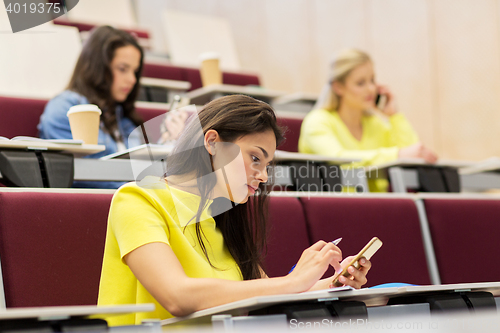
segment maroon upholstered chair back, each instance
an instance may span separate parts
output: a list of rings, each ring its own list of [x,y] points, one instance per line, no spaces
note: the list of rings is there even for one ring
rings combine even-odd
[[[52,21],[54,24],[68,26],[76,27],[79,31],[80,32],[84,32],[89,31],[96,27],[96,25],[91,23],[85,22],[79,22],[71,21],[64,19],[56,19]],[[126,31],[135,36],[138,38],[147,39],[149,39],[149,32],[146,30],[134,28],[119,28],[122,30]]]
[[[309,245],[309,239],[302,207],[298,199],[291,197],[271,197],[269,210],[270,216],[267,255],[264,262],[264,268],[266,272],[270,277],[281,276],[288,274],[292,266],[297,263],[302,253]]]
[[[500,218],[500,200],[432,199],[425,199],[424,203],[441,280],[442,283],[467,283],[500,281],[500,269],[495,262],[496,256],[499,252]]]
[[[20,98],[0,96],[0,136],[11,138],[15,136],[27,136],[38,137],[38,132],[37,127],[41,115],[48,100],[40,99]]]
[[[250,85],[259,86],[260,84],[259,76],[251,74],[236,73],[224,72],[223,75],[223,83],[226,84],[243,86]]]
[[[194,90],[202,87],[202,84],[201,77],[199,69],[193,68],[183,68],[184,81],[187,81],[191,83],[191,87],[190,90]]]
[[[318,240],[331,241],[342,236],[342,241],[339,245],[343,252],[344,257],[357,254],[374,235],[381,239],[384,244],[372,259],[373,266],[369,273],[367,287],[385,283],[398,282],[417,284],[431,284],[427,267],[420,227],[418,213],[414,202],[409,199],[355,198],[313,197],[311,198],[300,198],[303,205],[309,232],[312,243]],[[333,275],[334,271],[330,267],[325,277]]]
[[[59,306],[68,305],[88,305],[97,304],[98,289],[104,248],[108,212],[112,194],[80,193],[17,192],[0,192],[0,254],[7,307]]]
[[[223,72],[223,83],[226,84],[245,86],[248,85],[260,85],[260,81],[257,75],[238,73]],[[191,90],[197,89],[202,87],[201,75],[199,69],[195,68],[183,68],[184,74],[184,80],[191,83]]]
[[[190,82],[191,86],[190,90],[201,88],[202,84],[200,72],[198,68],[183,67],[173,66],[175,65],[162,64],[144,63],[143,68],[142,76],[147,77],[172,80],[178,80]],[[223,72],[223,84],[239,85],[243,86],[248,85],[260,85],[260,81],[258,75],[250,74],[227,72]]]
[[[20,98],[0,96],[0,127],[0,136],[11,138],[15,136],[30,136],[37,137],[38,133],[37,126],[48,100],[42,99]],[[149,120],[165,113],[165,110],[149,108],[137,108],[136,110],[145,121]],[[159,138],[160,132],[159,126],[153,126],[147,131],[152,133],[152,137],[156,140]]]
[[[183,69],[180,67],[164,64],[143,63],[143,67],[142,76],[145,77],[173,80],[177,80],[181,81],[185,80],[184,76]]]
[[[75,27],[80,31],[78,32],[83,32],[92,30],[95,26],[96,25],[84,22],[76,22],[63,19],[56,19],[52,21],[54,22],[52,23],[59,25]]]
[[[161,127],[160,129],[161,124],[165,117],[160,117],[165,115],[166,111],[162,109],[145,108],[141,108],[137,107],[136,110],[140,116],[141,116],[145,123],[145,127],[150,143],[157,143],[161,135]],[[152,119],[157,117],[160,116],[159,118],[149,122]]]
[[[286,140],[278,147],[278,149],[291,152],[298,152],[298,144],[300,133],[301,126],[302,122],[302,119],[292,118],[278,117],[278,123],[280,126],[287,127],[287,131],[285,132],[285,136]]]
[[[140,107],[136,107],[136,110],[137,112],[142,118],[145,122],[158,116],[165,115],[166,111],[166,110],[161,109],[147,108]]]

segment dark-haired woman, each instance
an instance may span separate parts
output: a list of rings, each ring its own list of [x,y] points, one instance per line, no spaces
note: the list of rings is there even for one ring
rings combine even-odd
[[[156,310],[152,312],[108,317],[110,325],[137,324],[148,318],[166,319],[175,316],[183,316],[199,310],[255,296],[301,292],[329,287],[333,278],[319,280],[330,265],[338,272],[348,259],[342,260],[341,250],[330,242],[319,241],[304,251],[294,270],[285,277],[268,278],[261,266],[261,255],[265,243],[266,217],[269,185],[267,172],[277,146],[283,139],[281,129],[277,126],[274,112],[269,105],[246,96],[236,95],[216,99],[205,106],[196,117],[192,117],[177,142],[173,152],[168,158],[166,177],[153,177],[144,179],[138,183],[127,183],[115,193],[110,209],[98,302],[99,305],[146,303],[156,303]],[[359,288],[366,282],[366,274],[372,264],[363,258],[361,269],[351,269],[352,279],[341,279],[342,283]],[[251,195],[253,199],[251,205],[246,203]]]
[[[69,121],[66,114],[70,107],[80,104],[96,104],[102,110],[98,144],[106,146],[106,150],[88,157],[97,158],[141,144],[141,139],[130,135],[134,128],[141,124],[141,119],[134,109],[134,105],[138,92],[143,60],[143,51],[133,36],[126,32],[107,26],[103,26],[96,29],[85,43],[74,70],[71,80],[66,90],[49,101],[41,117],[38,128],[40,137],[46,139],[72,139]],[[86,182],[74,184],[78,186],[91,187],[105,187],[116,188],[123,183],[113,182]]]

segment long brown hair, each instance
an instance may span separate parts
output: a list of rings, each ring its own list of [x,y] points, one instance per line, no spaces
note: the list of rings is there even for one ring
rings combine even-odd
[[[110,66],[115,54],[116,49],[126,46],[131,45],[138,49],[141,55],[140,65],[135,75],[137,80],[133,88],[125,101],[120,103],[123,109],[123,115],[132,120],[133,123],[138,126],[142,123],[141,117],[136,113],[134,105],[139,89],[139,79],[141,75],[143,62],[143,51],[133,36],[126,32],[109,26],[101,26],[94,30],[83,46],[82,52],[79,57],[67,89],[74,91],[84,96],[88,99],[89,103],[98,105],[102,109],[101,119],[108,133],[112,136],[115,141],[119,139],[114,135],[118,125],[115,110],[118,103],[114,100],[111,94],[111,88],[113,81],[113,75]]]
[[[204,146],[204,134],[210,129],[216,130],[223,142],[233,142],[246,135],[272,130],[275,136],[277,147],[283,140],[282,129],[278,127],[274,110],[267,104],[247,96],[239,95],[233,95],[216,99],[206,105],[198,114],[199,120],[203,133],[200,133],[198,122],[191,121],[179,139],[172,154],[167,160],[167,176],[195,173],[198,180],[197,186],[201,197],[201,202],[196,216],[197,222],[208,203],[208,198],[217,181],[213,168],[210,155]],[[253,197],[251,203],[238,205],[214,217],[217,227],[221,230],[226,246],[238,265],[245,280],[260,278],[262,274],[260,270],[263,252],[266,244],[268,194],[272,186],[272,176],[267,184],[260,184],[258,194]],[[196,223],[196,231],[198,240],[207,259],[211,265],[203,239],[204,235],[200,223]],[[226,200],[221,198],[213,200]]]

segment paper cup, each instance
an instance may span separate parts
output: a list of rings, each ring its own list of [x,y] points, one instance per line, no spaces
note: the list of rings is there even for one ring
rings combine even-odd
[[[200,55],[200,59],[201,63],[200,73],[202,81],[202,85],[205,87],[211,85],[222,84],[222,73],[219,66],[219,54],[211,52],[209,53],[204,53]]]
[[[82,140],[86,144],[97,144],[100,125],[100,119],[101,111],[97,105],[89,104],[83,104],[71,107],[67,113],[70,124],[72,136],[74,140]]]

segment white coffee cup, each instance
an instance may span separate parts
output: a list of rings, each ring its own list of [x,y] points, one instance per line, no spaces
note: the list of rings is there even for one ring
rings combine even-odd
[[[98,106],[93,104],[82,104],[71,107],[67,113],[70,124],[72,136],[74,140],[82,140],[86,144],[97,144],[100,125],[100,116],[102,112]]]

